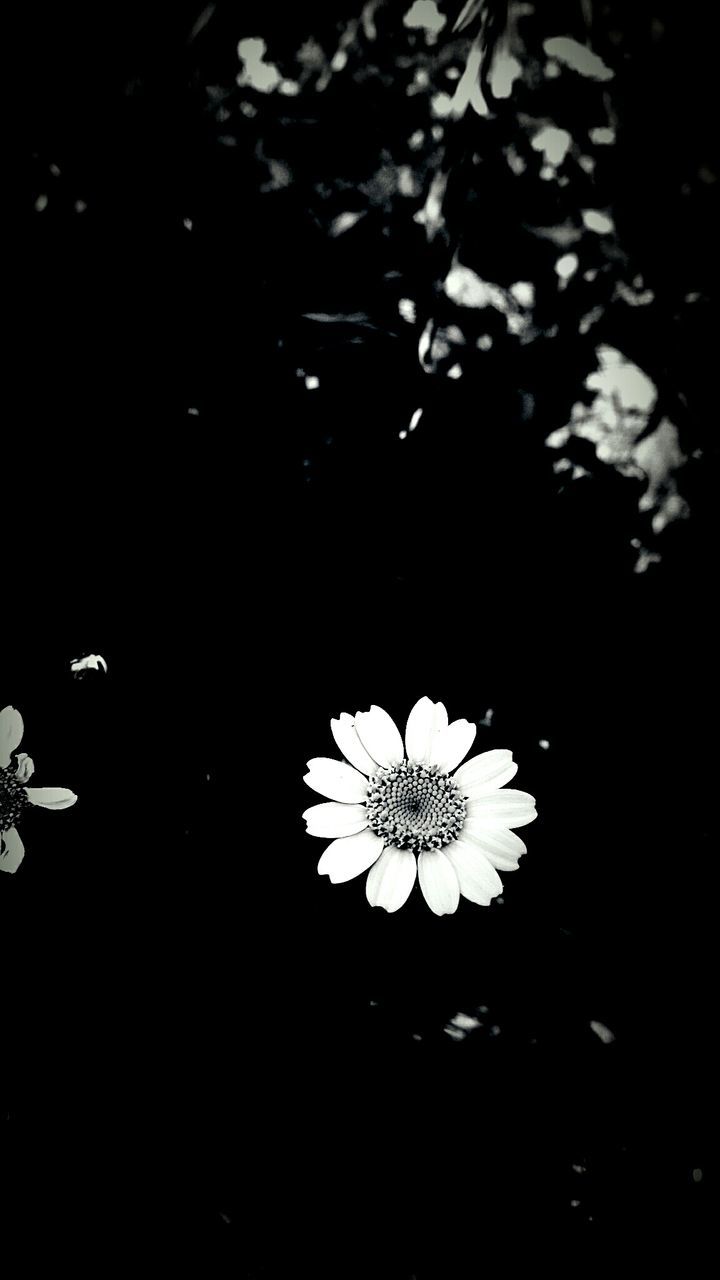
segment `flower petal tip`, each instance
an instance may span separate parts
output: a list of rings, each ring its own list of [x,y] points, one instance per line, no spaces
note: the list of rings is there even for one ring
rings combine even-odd
[[[30,804],[40,807],[51,809],[66,809],[73,806],[78,801],[78,796],[67,788],[47,787],[25,787],[24,790]]]

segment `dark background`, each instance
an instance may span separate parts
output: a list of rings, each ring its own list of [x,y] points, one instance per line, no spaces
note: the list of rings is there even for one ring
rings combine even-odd
[[[409,286],[430,315],[444,252],[385,208],[367,215],[353,244],[329,237],[307,194],[316,180],[361,179],[400,124],[401,94],[327,97],[310,122],[231,118],[232,147],[220,142],[204,86],[233,84],[240,36],[271,31],[289,52],[352,16],[311,6],[291,16],[256,6],[218,5],[202,35],[189,40],[201,5],[64,6],[49,13],[27,4],[11,41],[22,168],[14,238],[3,478],[5,535],[1,702],[21,709],[38,785],[70,785],[80,799],[70,812],[26,816],[24,865],[0,884],[0,933],[4,946],[2,1093],[3,1206],[24,1259],[70,1259],[100,1274],[119,1256],[231,1275],[463,1276],[550,1250],[579,1262],[632,1244],[702,1256],[710,1183],[713,759],[717,706],[714,609],[714,225],[711,183],[681,196],[686,164],[709,162],[714,57],[692,5],[598,10],[596,40],[620,26],[624,63],[615,101],[623,128],[608,188],[629,255],[653,281],[658,301],[636,324],[610,316],[607,341],[624,333],[669,402],[685,393],[685,450],[704,449],[687,482],[692,517],[665,530],[660,563],[633,573],[639,484],[604,467],[559,493],[543,441],[586,374],[571,305],[556,348],[509,350],[455,384],[419,372],[416,340],[386,319]],[[541,816],[524,834],[530,851],[493,906],[435,919],[417,892],[397,916],[369,910],[361,880],[334,887],[314,872],[323,844],[303,835],[305,760],[334,752],[329,717],[379,702],[401,723],[423,693],[479,723],[477,748],[511,747]],[[472,239],[483,216],[498,259],[516,252],[517,211],[501,189],[478,216],[464,164],[459,146],[455,233]],[[262,193],[257,135],[286,146],[296,180],[280,192]],[[675,320],[675,294],[703,287],[701,319]],[[102,652],[110,671],[73,679],[70,659]],[[444,1030],[460,1010],[483,1024],[459,1040]],[[322,327],[302,317],[319,312],[368,317]],[[534,389],[540,422],[523,419],[521,387]],[[419,403],[426,412],[412,438],[398,438]],[[320,377],[318,391],[306,392],[299,367]],[[610,1027],[615,1041],[603,1044],[589,1022]]]

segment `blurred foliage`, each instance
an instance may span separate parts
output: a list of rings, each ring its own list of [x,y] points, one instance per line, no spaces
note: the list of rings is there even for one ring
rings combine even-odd
[[[411,434],[452,413],[482,423],[487,405],[499,430],[510,421],[538,450],[538,474],[560,494],[592,488],[591,502],[635,509],[631,531],[637,571],[658,558],[669,532],[691,515],[707,527],[717,459],[712,428],[718,169],[712,120],[712,51],[702,39],[698,6],[591,0],[527,3],[522,0],[358,0],[280,8],[219,2],[146,11],[135,5],[117,36],[123,48],[91,76],[121,74],[125,113],[112,163],[134,181],[113,180],[129,218],[157,216],[156,191],[174,205],[176,230],[204,244],[203,268],[231,281],[241,309],[244,295],[264,298],[266,331],[281,352],[288,376],[311,394],[332,362],[343,371],[353,350],[380,351],[378,368],[394,370],[395,392],[384,426],[411,447]],[[33,162],[34,209],[39,218],[89,218],[102,200],[102,166],[84,165],[84,186],[68,182],[48,140]],[[102,134],[102,120],[86,123],[88,83],[75,86],[72,67],[49,76],[63,81],[72,124],[89,139]],[[91,41],[94,19],[84,12],[76,21]],[[141,214],[131,206],[143,182],[146,197]]]
[[[678,13],[669,6],[569,3],[385,3],[369,0],[335,13],[309,8],[287,26],[268,11],[251,13],[209,4],[193,29],[213,145],[237,167],[240,206],[250,185],[261,198],[261,217],[277,228],[278,258],[267,262],[266,286],[276,289],[278,332],[301,375],[308,360],[349,344],[388,343],[397,349],[398,370],[415,386],[416,405],[397,429],[403,439],[423,421],[419,411],[439,394],[427,381],[463,379],[466,405],[481,404],[486,386],[507,386],[506,411],[549,440],[557,487],[593,483],[608,467],[637,483],[636,570],[657,559],[658,534],[689,511],[687,496],[698,488],[698,463],[711,445],[705,427],[710,370],[697,369],[716,285],[710,258],[718,184],[711,136],[682,103],[683,83],[703,67],[681,66],[677,38]]]

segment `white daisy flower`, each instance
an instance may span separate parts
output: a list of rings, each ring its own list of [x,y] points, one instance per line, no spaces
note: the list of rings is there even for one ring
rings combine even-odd
[[[445,707],[423,696],[408,717],[404,741],[392,718],[380,707],[331,720],[332,734],[346,761],[327,758],[310,759],[304,782],[330,802],[313,805],[303,813],[309,835],[332,839],[320,859],[317,869],[334,883],[344,882],[369,870],[365,889],[369,903],[393,913],[407,901],[416,879],[431,910],[438,916],[456,911],[461,894],[478,905],[488,905],[504,888],[497,871],[514,871],[527,848],[512,829],[526,825],[537,817],[534,796],[505,786],[518,772],[509,750],[489,750],[461,764],[475,738],[477,726],[463,719],[449,723]]]
[[[77,796],[67,788],[31,787],[25,785],[34,773],[34,763],[25,752],[16,755],[14,769],[11,763],[11,755],[15,753],[22,739],[24,726],[20,713],[14,707],[6,706],[0,713],[0,870],[11,873],[16,871],[24,856],[24,846],[15,825],[25,808],[32,805],[50,809],[66,809],[76,802]]]

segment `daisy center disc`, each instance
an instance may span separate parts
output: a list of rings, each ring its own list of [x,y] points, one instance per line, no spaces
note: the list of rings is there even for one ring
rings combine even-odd
[[[0,831],[5,831],[14,826],[18,818],[29,803],[23,784],[19,782],[11,767],[0,768]]]
[[[370,828],[393,847],[410,850],[416,853],[440,849],[456,839],[462,829],[466,814],[466,802],[452,779],[434,767],[404,761],[388,769],[379,769],[369,780],[366,804]]]

